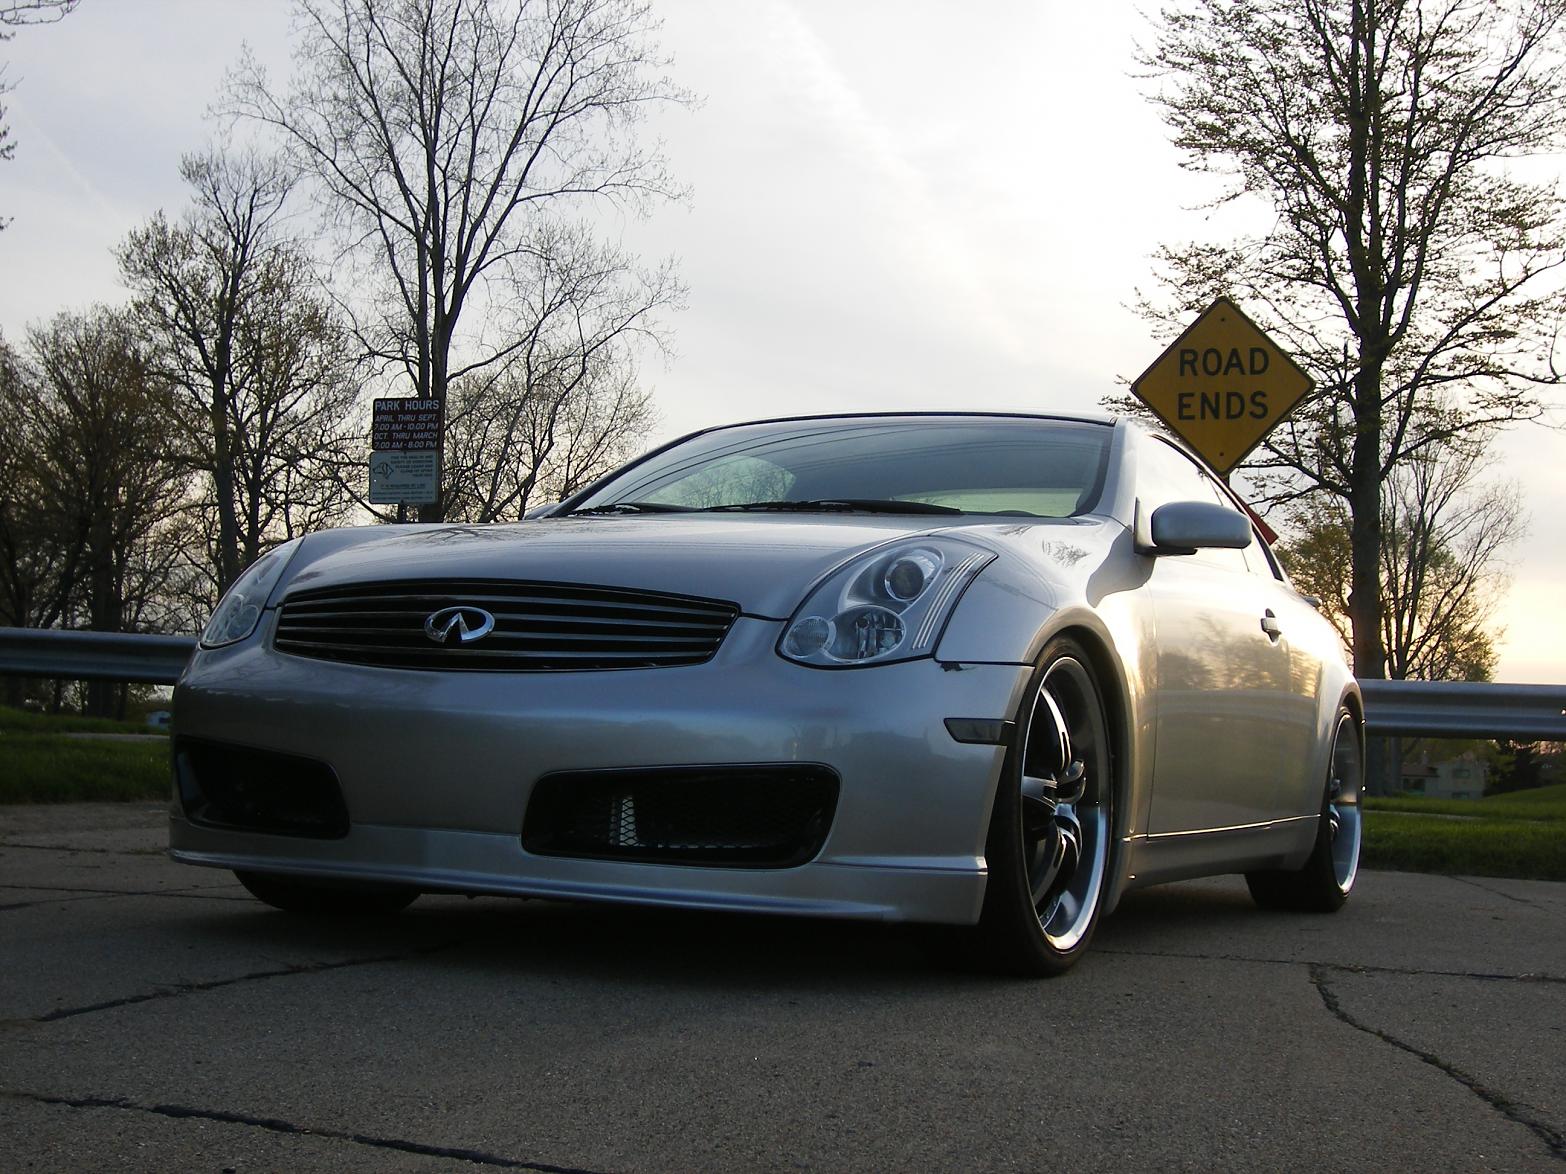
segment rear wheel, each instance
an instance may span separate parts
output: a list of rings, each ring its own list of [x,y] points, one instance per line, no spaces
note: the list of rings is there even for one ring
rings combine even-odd
[[[275,874],[236,870],[235,874],[240,882],[253,896],[272,907],[293,913],[334,916],[355,915],[375,915],[396,913],[411,904],[419,895],[419,890],[412,887],[366,882],[315,880]]]
[[[1018,717],[1014,740],[996,799],[987,845],[989,875],[980,928],[997,962],[1008,971],[1045,977],[1066,971],[1086,949],[1097,926],[1109,877],[1113,831],[1113,779],[1107,723],[1100,689],[1088,657],[1076,642],[1062,637],[1047,647]]]
[[[1334,912],[1344,904],[1356,879],[1362,840],[1361,802],[1363,785],[1363,748],[1359,724],[1347,708],[1339,709],[1317,835],[1312,854],[1301,869],[1293,871],[1257,871],[1245,874],[1253,899],[1264,908],[1312,912]]]

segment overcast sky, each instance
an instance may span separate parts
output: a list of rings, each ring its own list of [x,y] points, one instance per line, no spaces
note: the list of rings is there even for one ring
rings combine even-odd
[[[690,291],[688,309],[672,319],[677,353],[645,370],[661,414],[660,436],[763,415],[887,408],[1009,408],[1090,411],[1162,350],[1126,305],[1148,280],[1156,245],[1211,231],[1195,206],[1205,189],[1184,172],[1132,70],[1132,43],[1146,31],[1135,5],[989,0],[981,8],[953,0],[654,0],[677,82],[702,96],[701,106],[656,118],[675,176],[692,186],[692,199],[643,223],[604,223],[647,257],[676,256]],[[282,0],[85,0],[60,24],[24,29],[0,51],[16,88],[8,99],[17,157],[0,166],[0,213],[14,220],[0,236],[0,329],[11,342],[58,310],[123,300],[110,249],[159,207],[175,214],[185,204],[177,160],[219,133],[203,116],[244,41],[279,79],[288,73],[289,6]],[[1534,427],[1514,432],[1499,449],[1498,473],[1519,480],[1529,495],[1531,536],[1516,552],[1498,680],[1566,683],[1566,611],[1559,604],[1566,552],[1566,435]]]

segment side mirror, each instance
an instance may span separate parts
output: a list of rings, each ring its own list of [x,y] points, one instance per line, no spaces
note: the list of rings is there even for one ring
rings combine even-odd
[[[1153,511],[1149,528],[1150,548],[1143,552],[1156,555],[1190,554],[1202,549],[1217,548],[1242,549],[1250,545],[1252,540],[1251,524],[1244,515],[1214,503],[1189,501],[1168,503]]]

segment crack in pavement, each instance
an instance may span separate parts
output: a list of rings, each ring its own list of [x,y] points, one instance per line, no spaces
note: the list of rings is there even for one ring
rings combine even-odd
[[[178,897],[185,898],[209,894],[216,896],[203,899],[224,899],[247,902],[249,897],[237,892],[228,897],[222,894],[235,886],[229,883],[148,890],[128,890],[64,884],[44,885],[0,882],[0,891],[31,893],[67,894],[0,904],[0,912],[47,905],[105,898],[136,897]]]
[[[1435,1054],[1417,1047],[1389,1033],[1361,1022],[1344,1009],[1337,995],[1330,987],[1327,976],[1329,970],[1344,972],[1352,968],[1309,964],[1309,977],[1328,1012],[1344,1024],[1409,1054],[1442,1072],[1467,1089],[1483,1102],[1507,1119],[1528,1129],[1544,1143],[1553,1158],[1566,1163],[1566,1137],[1497,1090],[1492,1089]]]
[[[152,890],[124,890],[94,886],[63,884],[36,884],[0,881],[0,890],[12,890],[26,892],[62,892],[95,895],[177,895],[192,892],[205,892],[215,890],[233,890],[239,894],[239,887],[231,879],[207,885],[192,885]],[[252,900],[247,896],[239,896],[235,899]]]
[[[45,851],[85,854],[144,856],[163,856],[167,854],[167,848],[120,849],[92,847],[75,847],[68,845],[31,843],[0,840],[0,849],[12,848]]]
[[[173,984],[158,990],[73,1008],[62,1008],[28,1019],[9,1023],[50,1023],[79,1016],[157,1000],[183,997],[242,983],[326,972],[359,966],[398,962],[431,955],[464,944],[463,940],[453,940],[398,953],[326,962],[301,963],[270,971],[259,971],[231,977],[200,982]]]
[[[281,1134],[324,1138],[418,1155],[462,1161],[476,1165],[533,1171],[543,1174],[601,1174],[587,1168],[528,1161],[466,1148],[441,1146],[395,1138],[298,1125],[288,1121],[220,1110],[209,1110],[169,1104],[144,1104],[121,1098],[55,1096],[21,1090],[3,1089],[0,1096],[45,1105],[78,1109],[108,1109],[149,1114],[177,1120],[191,1119],[244,1126]]]
[[[1537,903],[1528,899],[1504,892],[1481,883],[1476,879],[1458,876],[1453,876],[1448,879],[1477,888],[1486,893],[1535,908],[1540,907]]]
[[[1353,974],[1454,978],[1491,982],[1510,982],[1528,984],[1566,984],[1566,977],[1543,972],[1510,973],[1458,971],[1322,962],[1303,959],[1272,958],[1231,954],[1127,950],[1095,946],[1093,953],[1126,957],[1157,958],[1220,962],[1234,962],[1296,967],[1301,966]]]
[[[242,895],[229,895],[213,891],[213,887],[200,889],[180,890],[157,890],[135,891],[107,890],[102,891],[61,889],[56,891],[64,893],[74,892],[80,895],[11,902],[0,905],[0,913],[43,906],[87,901],[128,897],[166,897],[199,900],[225,900],[237,902],[247,902],[252,899]],[[0,886],[1,888],[18,886]]]

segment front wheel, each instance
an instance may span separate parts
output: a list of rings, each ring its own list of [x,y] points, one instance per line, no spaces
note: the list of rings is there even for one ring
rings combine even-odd
[[[272,907],[292,913],[326,916],[379,915],[397,913],[419,897],[419,890],[411,887],[379,883],[318,880],[268,873],[235,870],[236,878],[253,896]]]
[[[1294,871],[1273,870],[1248,872],[1245,877],[1253,899],[1263,908],[1310,912],[1334,912],[1344,904],[1354,884],[1358,868],[1362,839],[1363,748],[1360,726],[1347,707],[1340,708],[1335,729],[1317,836],[1312,854],[1301,869]]]
[[[1014,738],[995,803],[986,849],[989,872],[980,930],[997,962],[1007,971],[1046,977],[1065,972],[1087,948],[1098,923],[1108,882],[1112,851],[1114,790],[1111,751],[1101,691],[1087,654],[1076,642],[1061,637],[1047,647],[1019,713]]]

